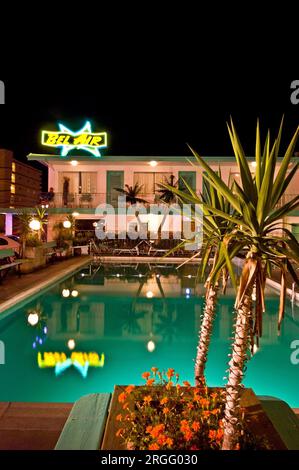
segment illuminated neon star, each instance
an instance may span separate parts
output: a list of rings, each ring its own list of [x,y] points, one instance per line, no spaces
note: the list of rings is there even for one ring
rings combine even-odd
[[[97,157],[101,157],[101,154],[99,150],[99,147],[96,147],[88,145],[80,145],[76,146],[72,145],[63,145],[62,148],[61,152],[61,156],[65,156],[72,150],[77,149],[81,149],[91,153],[95,156]],[[67,128],[67,127],[60,123],[58,124],[59,126],[60,132],[66,133],[74,137],[76,137],[86,133],[86,134],[90,134],[92,133],[91,129],[91,125],[89,121],[88,120],[79,132],[74,132]],[[106,144],[102,144],[101,147],[106,147]]]

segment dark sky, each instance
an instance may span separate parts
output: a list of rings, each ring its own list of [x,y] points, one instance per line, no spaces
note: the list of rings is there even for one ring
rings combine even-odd
[[[39,145],[40,129],[45,128],[55,129],[57,121],[61,121],[74,130],[79,129],[86,120],[91,120],[95,131],[107,131],[109,135],[109,147],[105,152],[112,155],[189,155],[186,141],[204,156],[228,155],[232,153],[225,122],[232,115],[246,151],[250,154],[254,151],[254,143],[256,119],[259,115],[264,130],[269,127],[275,131],[279,124],[281,116],[285,113],[285,136],[286,142],[299,123],[299,105],[293,105],[290,100],[290,85],[299,75],[286,78],[271,78],[267,75],[228,72],[223,74],[212,71],[188,70],[173,66],[153,68],[114,64],[113,68],[97,73],[67,69],[62,73],[44,73],[20,76],[6,77],[4,73],[0,78],[6,83],[6,104],[0,106],[0,147],[12,149],[17,159],[24,160],[29,152],[46,153],[47,149]]]

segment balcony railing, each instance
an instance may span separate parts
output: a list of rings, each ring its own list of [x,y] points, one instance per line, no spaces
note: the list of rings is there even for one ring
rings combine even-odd
[[[55,193],[53,198],[49,198],[49,193],[42,193],[40,199],[40,204],[48,205],[51,208],[95,208],[101,204],[105,204],[106,203],[111,205],[116,208],[118,204],[118,198],[122,194],[113,193],[109,194],[105,193],[69,193],[66,195],[62,193]],[[151,193],[147,194],[138,194],[137,198],[146,201],[145,206],[155,203],[163,203],[159,198],[159,194]]]

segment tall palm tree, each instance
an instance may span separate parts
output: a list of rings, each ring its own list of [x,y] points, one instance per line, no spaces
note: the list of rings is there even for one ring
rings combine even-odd
[[[224,219],[213,213],[208,207],[211,206],[223,211],[229,216],[235,212],[229,201],[216,191],[204,174],[203,188],[203,192],[200,197],[190,188],[185,180],[184,183],[188,193],[174,189],[175,194],[184,202],[190,202],[193,204],[202,204],[204,220],[203,228],[204,236],[203,244],[197,255],[200,255],[202,259],[199,277],[202,282],[205,278],[211,256],[213,258],[212,267],[205,283],[206,294],[205,299],[205,305],[199,335],[199,339],[195,363],[195,384],[198,385],[204,381],[204,376],[207,359],[216,312],[220,277],[222,281],[222,292],[225,293],[228,276],[228,271],[227,266],[223,266],[212,281],[211,274],[218,261],[222,246],[231,232],[234,226],[230,220]],[[221,179],[221,171],[219,168],[218,174]]]
[[[256,130],[255,163],[255,175],[251,174],[249,164],[232,121],[228,129],[241,179],[241,185],[235,183],[233,192],[217,174],[195,151],[191,149],[197,161],[205,171],[209,182],[223,197],[227,199],[238,216],[230,215],[212,205],[206,205],[206,210],[234,224],[234,228],[221,247],[218,259],[211,274],[211,282],[215,281],[222,267],[227,265],[234,283],[236,283],[232,265],[232,258],[242,249],[246,249],[247,253],[240,278],[235,305],[236,319],[231,358],[229,362],[228,379],[226,387],[226,404],[225,409],[223,450],[235,449],[240,433],[240,411],[239,404],[248,348],[253,347],[254,337],[259,338],[262,334],[262,316],[265,310],[265,278],[271,266],[279,267],[281,274],[281,289],[278,322],[279,329],[284,315],[286,283],[286,270],[290,272],[297,284],[298,279],[290,261],[299,264],[299,244],[289,229],[284,226],[282,219],[299,205],[299,194],[287,203],[277,206],[286,191],[298,168],[299,163],[295,163],[291,169],[289,168],[299,133],[298,127],[282,159],[279,169],[275,173],[282,132],[282,122],[276,139],[271,148],[270,141],[270,132],[268,132],[263,150],[261,148],[259,121]],[[254,310],[252,295],[254,285],[256,289],[256,301]]]
[[[143,185],[140,185],[136,182],[134,186],[125,185],[125,189],[119,188],[114,188],[115,190],[119,192],[126,197],[126,202],[127,202],[132,205],[136,204],[137,202],[142,203],[146,203],[147,201],[142,198],[138,197],[138,196],[141,192]]]

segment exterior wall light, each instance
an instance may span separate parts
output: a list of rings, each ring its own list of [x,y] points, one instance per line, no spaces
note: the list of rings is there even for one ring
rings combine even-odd
[[[67,229],[71,228],[72,225],[70,221],[67,220],[63,222],[63,227]]]
[[[39,221],[36,219],[32,219],[29,224],[29,228],[32,230],[37,231],[41,229],[41,225],[40,221]]]

